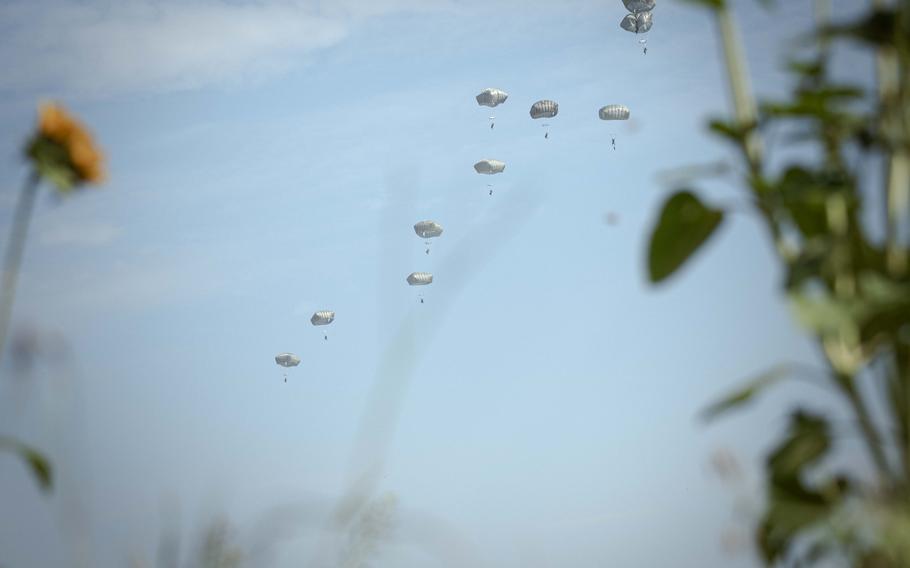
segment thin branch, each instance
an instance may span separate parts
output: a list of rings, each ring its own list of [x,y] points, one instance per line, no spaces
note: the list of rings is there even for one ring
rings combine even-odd
[[[0,361],[4,352],[16,290],[17,283],[29,225],[40,180],[40,176],[37,171],[33,171],[22,188],[18,198],[9,240],[4,261],[2,279],[2,287],[0,287]]]

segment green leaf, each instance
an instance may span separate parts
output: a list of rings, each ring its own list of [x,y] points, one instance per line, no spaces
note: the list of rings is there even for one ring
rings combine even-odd
[[[665,202],[659,219],[652,233],[649,246],[649,276],[652,283],[661,282],[671,275],[711,236],[723,219],[723,211],[707,207],[690,191],[683,190],[674,194]]]
[[[784,557],[790,547],[802,531],[809,529],[830,516],[832,512],[832,506],[822,500],[811,498],[803,500],[780,497],[772,497],[758,530],[758,546],[766,562],[772,563]]]
[[[825,295],[811,295],[793,291],[789,294],[791,307],[800,323],[820,336],[836,336],[850,343],[870,340],[881,334],[896,338],[904,326],[910,324],[910,286],[892,281],[880,274],[868,271],[862,273],[858,279],[859,287],[857,295],[848,299]]]
[[[799,288],[805,283],[821,277],[824,272],[826,259],[830,249],[830,243],[825,239],[821,237],[806,240],[797,256],[787,268],[787,273],[785,283],[787,290],[795,294],[799,294]]]
[[[851,484],[847,478],[840,476],[831,477],[817,488],[808,487],[803,480],[807,469],[820,461],[829,451],[831,443],[828,423],[823,417],[800,411],[791,414],[790,428],[784,439],[768,457],[767,468],[770,475],[767,508],[757,533],[758,546],[765,560],[770,564],[785,558],[794,543],[802,536],[810,535],[815,526],[831,518],[850,490]]]
[[[12,452],[18,455],[25,463],[43,491],[48,491],[52,489],[53,481],[53,474],[51,465],[47,458],[37,451],[29,446],[11,438],[4,437],[0,437],[0,450],[4,450]]]
[[[863,309],[860,314],[859,321],[860,334],[863,341],[869,341],[880,335],[888,336],[897,340],[903,327],[910,325],[910,286],[894,282],[886,277],[872,272],[865,272],[860,279],[860,288],[864,301]]]
[[[721,119],[713,119],[709,121],[709,130],[735,144],[744,144],[747,136],[757,126],[754,124],[742,124]]]
[[[790,60],[787,64],[788,69],[792,72],[805,78],[814,80],[818,80],[824,76],[826,69],[825,61],[822,57],[808,60]]]
[[[830,439],[829,426],[825,418],[802,411],[797,411],[791,417],[790,429],[783,443],[776,448],[768,458],[768,468],[774,482],[784,487],[790,487],[789,481],[797,479],[803,470],[816,462],[827,453],[830,448]]]
[[[849,343],[856,343],[859,339],[859,331],[856,321],[856,308],[855,304],[826,295],[822,296],[812,296],[796,292],[789,293],[790,305],[797,320],[805,327],[814,333],[823,337],[838,337]]]
[[[52,489],[52,470],[49,461],[41,454],[36,451],[29,449],[25,449],[21,454],[23,458],[27,463],[33,475],[38,482],[42,490],[49,491]]]
[[[837,37],[853,39],[869,45],[878,47],[885,46],[895,46],[899,43],[906,45],[907,39],[899,32],[898,11],[878,9],[867,13],[868,14],[849,24],[827,26],[818,33],[821,38],[832,38]]]
[[[811,172],[801,167],[794,166],[787,169],[778,182],[777,189],[787,210],[802,234],[807,237],[813,237],[826,233],[828,229],[828,222],[826,208],[826,192],[820,188],[815,175]]]
[[[714,403],[704,410],[702,414],[704,420],[709,421],[713,420],[718,416],[728,411],[741,406],[749,402],[760,392],[786,376],[790,371],[789,366],[782,365],[771,369],[750,380],[746,384],[724,398]]]
[[[715,10],[722,8],[725,4],[725,0],[681,0],[692,4],[700,5],[700,6]]]

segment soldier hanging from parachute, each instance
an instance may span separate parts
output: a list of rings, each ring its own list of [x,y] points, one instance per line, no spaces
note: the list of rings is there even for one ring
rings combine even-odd
[[[333,311],[323,310],[325,311],[318,311],[313,314],[310,321],[313,326],[323,326],[331,324],[335,318],[335,312]],[[327,331],[324,334],[324,340],[328,340]]]
[[[541,100],[534,103],[531,108],[529,113],[532,119],[551,118],[555,117],[558,113],[558,105],[555,101],[549,100]],[[547,139],[549,134],[549,123],[545,123],[541,125],[546,128],[545,139]]]
[[[413,226],[416,234],[425,240],[426,250],[426,254],[430,254],[430,239],[438,237],[442,234],[443,230],[442,226],[433,221],[420,221]]]
[[[505,167],[505,163],[499,160],[485,159],[474,164],[474,169],[478,174],[491,175],[502,173]],[[489,188],[489,194],[491,197],[493,193],[492,184],[486,184]]]
[[[505,102],[508,97],[507,93],[499,89],[492,88],[487,88],[480,92],[475,98],[478,104],[478,105],[493,108]],[[495,115],[491,115],[489,118],[490,122],[490,128],[493,129],[495,122]]]
[[[285,368],[285,369],[298,366],[301,361],[299,357],[291,353],[281,353],[275,356],[276,365],[277,364]],[[284,382],[287,383],[287,373],[285,370],[284,375]]]

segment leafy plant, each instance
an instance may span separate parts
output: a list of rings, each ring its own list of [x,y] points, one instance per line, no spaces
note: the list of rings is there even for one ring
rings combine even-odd
[[[910,190],[910,1],[877,2],[855,21],[832,25],[825,18],[826,1],[816,1],[820,17],[812,34],[812,53],[788,63],[795,84],[786,99],[755,103],[733,17],[725,0],[688,0],[712,11],[724,46],[725,63],[735,112],[732,119],[710,121],[710,131],[733,146],[745,172],[741,184],[751,208],[765,226],[784,270],[783,289],[801,326],[815,338],[826,365],[820,379],[837,393],[848,407],[874,476],[862,475],[863,466],[834,468],[827,459],[838,446],[832,433],[833,413],[815,414],[798,407],[792,412],[787,432],[768,456],[765,465],[766,503],[753,537],[767,565],[826,565],[833,560],[867,568],[910,566],[910,248],[907,242]],[[652,231],[648,256],[649,277],[655,285],[670,279],[715,233],[725,214],[724,207],[706,204],[689,187],[674,192],[666,201]],[[833,44],[849,42],[875,54],[879,80],[876,89],[835,81],[830,74]],[[707,408],[704,415],[708,420],[741,407],[764,389],[799,375],[799,370],[777,367]],[[863,220],[863,207],[873,192],[881,192],[888,209],[877,216],[885,228],[885,239],[875,240]],[[772,167],[766,158],[763,136],[770,126],[793,135],[773,147],[776,155],[787,157],[784,167]],[[880,186],[859,167],[873,158],[883,161],[886,167]],[[871,398],[884,392],[884,405]]]

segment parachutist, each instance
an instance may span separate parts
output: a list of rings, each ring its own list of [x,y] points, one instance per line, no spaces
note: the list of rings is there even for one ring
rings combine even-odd
[[[424,303],[424,299],[422,297],[420,300],[421,305],[422,304]]]
[[[491,124],[490,128],[493,129],[495,124],[496,123],[491,123]]]
[[[549,132],[545,133],[545,139],[548,139],[548,133]]]
[[[493,191],[491,188],[489,191],[489,195],[492,196],[493,192]]]
[[[291,353],[281,353],[275,356],[275,363],[285,368],[295,367],[299,365],[300,361],[299,357]],[[287,381],[287,374],[285,371],[283,374],[285,384]]]
[[[616,149],[615,138],[613,138],[611,139],[613,150],[615,150]]]
[[[644,55],[647,55],[647,47],[644,47]]]
[[[328,337],[327,339],[327,335],[324,335],[324,340],[326,340],[327,342]]]
[[[430,253],[430,249],[428,247],[425,251],[426,254],[428,255]]]

